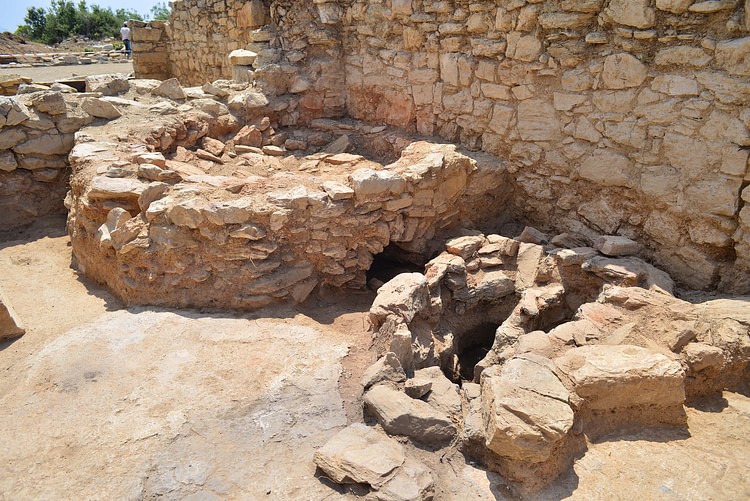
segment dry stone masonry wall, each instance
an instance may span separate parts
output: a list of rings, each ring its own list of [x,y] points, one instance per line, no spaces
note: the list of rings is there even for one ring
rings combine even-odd
[[[170,74],[188,82],[228,77],[241,65],[254,71],[251,77],[272,94],[290,93],[297,98],[285,104],[289,123],[345,113],[360,119],[411,128],[507,159],[515,190],[512,200],[516,217],[552,229],[591,236],[614,232],[644,243],[643,254],[666,268],[680,282],[691,287],[746,291],[750,285],[750,215],[747,208],[750,82],[750,16],[747,2],[631,0],[489,2],[412,0],[301,2],[263,1],[214,3],[193,0],[176,2],[167,30]],[[258,58],[231,61],[229,52],[250,49]]]

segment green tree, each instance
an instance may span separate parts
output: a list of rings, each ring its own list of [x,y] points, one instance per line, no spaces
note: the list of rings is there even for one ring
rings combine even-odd
[[[160,2],[162,3],[158,3],[151,8],[149,18],[155,20],[168,20],[170,15],[170,10],[167,6],[165,2]]]
[[[46,12],[44,8],[32,7],[27,8],[27,13],[24,19],[26,24],[19,27],[16,33],[23,36],[36,40],[41,40],[46,28]],[[23,27],[27,28],[26,33],[19,32]]]

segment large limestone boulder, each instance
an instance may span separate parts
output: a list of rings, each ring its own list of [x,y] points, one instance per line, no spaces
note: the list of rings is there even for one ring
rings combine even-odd
[[[411,322],[415,315],[424,309],[429,305],[429,292],[426,277],[419,273],[405,273],[396,276],[380,288],[369,313],[369,319],[372,325],[378,327],[388,315],[394,315],[401,318],[406,322]]]
[[[337,483],[362,483],[377,487],[384,483],[396,469],[402,466],[406,458],[402,446],[397,442],[360,423],[355,423],[342,430],[332,438],[320,449],[314,454],[314,462],[330,479]]]
[[[0,341],[21,336],[25,333],[25,329],[13,308],[0,290]]]
[[[508,460],[530,463],[540,463],[549,459],[557,447],[563,442],[573,425],[574,413],[568,402],[570,395],[556,374],[554,365],[548,359],[530,354],[526,354],[510,360],[503,367],[496,366],[484,371],[482,378],[482,408],[486,446],[497,455]]]
[[[422,443],[435,444],[442,444],[450,440],[455,436],[457,431],[455,426],[447,416],[421,400],[412,399],[404,393],[391,387],[383,385],[377,385],[369,390],[364,396],[365,407],[371,414],[375,416],[385,431],[391,434],[408,436]]]
[[[663,407],[682,406],[685,399],[684,382],[685,373],[679,362],[648,349],[630,345],[589,345],[570,350],[554,361],[560,370],[568,376],[573,384],[577,395],[585,400],[586,407],[593,410],[607,410],[645,405]]]

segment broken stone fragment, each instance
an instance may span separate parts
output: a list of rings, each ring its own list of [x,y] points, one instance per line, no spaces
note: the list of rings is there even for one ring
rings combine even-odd
[[[569,404],[569,393],[555,373],[555,368],[551,361],[543,357],[527,354],[510,360],[503,367],[495,366],[484,371],[482,375],[481,394],[485,431],[486,446],[497,455],[510,460],[531,463],[538,463],[548,460],[566,437],[574,423],[574,413]]]
[[[450,441],[456,434],[456,428],[448,417],[425,402],[411,398],[400,391],[384,385],[375,385],[364,396],[365,408],[376,417],[385,431],[391,434],[407,436],[422,443],[439,444]]]
[[[406,459],[402,446],[397,442],[360,423],[355,423],[340,431],[315,453],[313,458],[316,465],[333,481],[340,484],[347,483],[363,483],[377,488],[390,478],[392,472],[403,465]]]
[[[691,371],[698,372],[709,369],[720,370],[724,363],[725,359],[724,352],[721,348],[703,343],[688,343],[683,350],[683,355]]]
[[[623,236],[613,236],[609,235],[599,237],[594,243],[594,247],[603,254],[614,257],[632,255],[637,253],[639,249],[639,245],[635,241]]]
[[[169,79],[164,81],[158,86],[151,91],[152,94],[169,98],[175,100],[183,100],[187,97],[178,79],[174,78]]]
[[[543,245],[549,242],[549,237],[544,233],[530,226],[526,226],[521,233],[517,238],[519,242],[536,244],[539,245]]]
[[[379,327],[388,315],[394,314],[408,323],[421,311],[429,306],[429,293],[425,276],[419,273],[404,273],[398,275],[381,287],[369,311],[369,319],[372,326]]]
[[[411,458],[406,458],[405,462],[387,482],[367,498],[379,501],[420,501],[433,499],[434,491],[434,481],[432,472],[423,464]]]
[[[236,49],[229,53],[228,58],[231,65],[238,65],[251,66],[255,61],[258,55],[258,54],[252,51],[247,50],[243,49]]]
[[[45,92],[41,92],[34,94],[31,98],[32,107],[40,112],[47,113],[50,115],[60,115],[66,113],[66,104],[62,95],[60,92],[50,91]]]
[[[106,74],[102,75],[94,75],[85,77],[86,89],[86,93],[99,93],[110,96],[126,92],[129,90],[130,86],[126,75],[118,74]]]
[[[336,201],[348,199],[352,198],[354,195],[354,190],[348,186],[334,181],[325,181],[322,186],[325,192],[327,193],[331,200]]]
[[[0,289],[0,340],[9,339],[21,336],[25,333],[25,328],[7,299]]]
[[[429,393],[432,387],[432,383],[429,379],[416,377],[415,378],[409,379],[405,382],[404,389],[405,393],[412,398],[418,399]]]
[[[451,239],[446,242],[446,249],[451,254],[459,256],[465,260],[466,260],[473,256],[484,244],[486,240],[485,240],[484,236],[478,235],[474,236],[463,236]]]
[[[111,103],[95,97],[86,97],[81,104],[81,108],[90,115],[97,118],[102,118],[110,120],[118,118],[122,116],[121,112]]]
[[[211,83],[205,83],[201,88],[205,93],[213,95],[220,98],[224,98],[229,96],[229,92],[226,90]]]
[[[415,378],[430,381],[431,383],[431,390],[424,399],[429,405],[451,417],[458,418],[461,411],[461,400],[458,386],[452,382],[447,378],[439,367],[429,367],[415,371]]]
[[[649,349],[626,345],[591,345],[572,349],[555,360],[556,365],[572,380],[576,394],[585,400],[587,408],[597,410],[607,410],[645,405],[666,408],[682,405],[685,399],[684,384],[684,372],[679,363]]]
[[[361,382],[362,386],[367,389],[377,383],[388,382],[399,383],[406,380],[406,375],[398,359],[395,354],[391,352],[387,352],[386,354],[365,370]]]

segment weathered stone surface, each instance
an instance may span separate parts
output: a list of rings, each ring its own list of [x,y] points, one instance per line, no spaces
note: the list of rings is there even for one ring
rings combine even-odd
[[[128,81],[127,76],[119,74],[108,74],[104,75],[95,75],[85,77],[86,87],[86,92],[98,92],[109,96],[127,92],[130,86]]]
[[[13,151],[19,154],[28,155],[47,155],[66,154],[70,152],[74,143],[74,139],[73,134],[45,134],[33,138],[14,146]]]
[[[450,441],[456,433],[456,428],[448,417],[423,401],[410,398],[406,394],[385,385],[376,385],[364,394],[364,402],[367,410],[376,417],[387,433],[398,435],[404,435],[422,443],[438,444]]]
[[[145,183],[136,179],[126,178],[113,178],[102,176],[92,178],[87,195],[90,199],[117,199],[121,198],[130,199],[137,199],[148,185]]]
[[[377,487],[381,485],[388,479],[392,472],[403,465],[406,459],[402,446],[395,441],[360,423],[355,423],[337,433],[320,449],[314,454],[314,463],[332,480],[337,483],[363,483]]]
[[[369,316],[370,322],[375,326],[379,326],[388,315],[395,315],[410,323],[414,316],[429,305],[429,295],[427,279],[421,273],[403,273],[398,275],[381,287],[370,309]]]
[[[417,501],[433,499],[434,491],[434,481],[432,472],[423,464],[411,458],[407,458],[402,467],[397,470],[396,474],[376,491],[371,496],[378,501]]]
[[[364,201],[381,198],[390,194],[400,193],[404,191],[406,184],[405,180],[396,173],[388,171],[377,171],[369,169],[359,169],[350,176],[351,185],[354,190],[356,199]]]
[[[623,345],[617,346],[593,345],[572,349],[554,362],[572,380],[577,394],[585,400],[589,409],[600,410],[612,409],[642,405],[653,405],[662,407],[681,406],[685,399],[684,384],[684,372],[679,363],[645,348]]]
[[[439,367],[429,367],[415,371],[415,378],[431,382],[430,391],[424,400],[433,407],[439,411],[456,418],[460,415],[461,407],[461,401],[458,386],[450,381],[443,373]]]
[[[109,120],[119,118],[123,114],[111,103],[98,98],[88,97],[83,100],[81,104],[81,108],[92,116],[98,118],[104,118]]]
[[[420,398],[429,393],[432,387],[432,381],[428,379],[415,377],[415,378],[408,379],[405,383],[404,388],[405,393],[412,398]]]
[[[613,89],[622,89],[639,86],[645,79],[647,75],[647,67],[632,55],[625,53],[610,55],[605,60],[602,75],[602,80],[606,88]]]
[[[255,61],[257,57],[257,53],[247,50],[242,49],[238,49],[229,53],[228,57],[230,64],[235,65],[252,65]]]
[[[608,16],[615,22],[624,25],[642,29],[649,28],[655,24],[655,10],[649,6],[650,4],[649,0],[612,0],[604,12]]]
[[[186,99],[186,95],[178,79],[174,78],[166,79],[158,86],[151,91],[152,94],[169,98],[169,99],[178,100]]]
[[[31,99],[32,106],[38,111],[52,115],[60,115],[66,113],[66,105],[62,95],[60,92],[48,92],[41,92],[33,95]]]
[[[0,340],[15,338],[21,336],[25,333],[25,328],[15,311],[0,289]]]
[[[634,241],[626,237],[620,236],[609,236],[602,236],[595,240],[594,245],[595,248],[602,253],[608,256],[623,256],[636,254],[639,249],[639,245]]]
[[[485,427],[486,446],[497,455],[510,460],[537,463],[547,460],[572,428],[574,415],[568,402],[569,394],[554,371],[554,366],[548,359],[528,354],[508,361],[503,367],[485,370],[482,379],[482,405]]]
[[[399,383],[406,380],[406,376],[399,360],[395,354],[391,352],[387,353],[364,371],[361,382],[362,386],[366,389],[378,383],[387,382]]]

